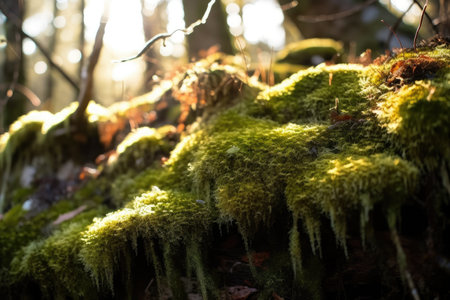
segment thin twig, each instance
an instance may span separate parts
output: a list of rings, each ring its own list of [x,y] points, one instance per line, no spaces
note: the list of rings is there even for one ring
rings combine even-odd
[[[156,35],[148,41],[140,52],[135,56],[119,60],[113,62],[124,62],[133,60],[141,56],[151,47],[159,40],[163,40],[163,44],[166,39],[178,32],[182,32],[186,36],[192,33],[196,27],[200,25],[205,24],[209,16],[212,7],[217,0],[210,0],[204,14],[202,18],[193,23],[188,27],[174,30],[170,33],[162,33]]]
[[[19,30],[21,35],[31,40],[36,46],[44,56],[47,60],[52,68],[53,68],[62,75],[71,86],[77,91],[79,91],[78,84],[56,63],[55,63],[51,56],[42,44],[33,37],[24,32],[20,24],[20,19],[16,16],[8,12],[4,7],[2,2],[0,2],[0,10]]]
[[[38,106],[41,104],[41,100],[40,99],[32,90],[25,86],[18,83],[15,84],[15,88],[14,90],[19,92],[27,98],[33,106]],[[0,89],[8,86],[7,83],[0,83]]]
[[[418,0],[413,0],[414,3],[417,4],[422,11],[422,14],[421,19],[423,19],[423,13],[427,19],[432,27],[434,32],[437,34],[439,34],[439,30],[435,24],[434,24],[433,20],[429,14],[425,11],[426,7],[425,8],[423,7],[422,6]],[[428,5],[428,0],[427,0],[424,6]]]
[[[286,11],[291,9],[297,7],[299,3],[298,2],[297,0],[294,0],[290,2],[282,5],[281,6],[282,11]]]
[[[426,1],[423,7],[419,24],[414,37],[413,47],[415,51],[416,49],[416,43],[418,36],[420,30],[423,22],[423,18],[425,14],[426,9],[428,5],[428,0],[426,0]]]
[[[392,27],[383,20],[379,20],[390,30],[391,34],[391,36],[394,35],[398,42],[401,48],[404,49],[403,45],[401,41],[398,37],[396,33],[395,32]],[[388,45],[389,47],[389,43],[390,37],[388,41]]]
[[[376,0],[369,0],[359,5],[357,5],[350,9],[333,14],[323,15],[311,16],[303,15],[297,16],[297,19],[302,22],[313,23],[317,23],[321,22],[332,21],[348,17],[359,12],[368,6],[369,6],[373,4],[378,1]]]
[[[414,300],[420,300],[420,297],[417,288],[416,288],[410,272],[409,271],[406,266],[406,262],[405,261],[405,265],[401,266],[400,264],[400,271],[404,274],[402,274],[405,278],[407,283],[410,290],[411,295]],[[402,245],[401,247],[401,242],[396,228],[391,223],[390,225],[391,233],[391,237],[394,244],[396,248],[397,254],[400,260],[403,259],[407,260],[406,259],[406,257]]]
[[[92,52],[89,58],[87,67],[83,69],[82,74],[81,83],[81,87],[80,92],[78,96],[78,102],[79,104],[76,111],[74,113],[73,117],[76,124],[81,124],[84,119],[85,111],[92,96],[93,83],[94,71],[99,59],[100,55],[103,45],[103,39],[105,31],[106,26],[109,18],[109,10],[110,4],[109,0],[107,0],[104,5],[104,9],[100,24],[96,34]]]
[[[400,15],[394,25],[390,28],[390,32],[387,42],[388,46],[389,45],[393,35],[395,35],[396,36],[395,32],[402,22],[404,17],[410,10],[414,5],[414,3],[412,2],[407,9],[403,12],[401,16]],[[396,39],[399,40],[397,36]],[[404,48],[403,47],[403,46],[400,47]],[[401,43],[399,44],[401,45]]]

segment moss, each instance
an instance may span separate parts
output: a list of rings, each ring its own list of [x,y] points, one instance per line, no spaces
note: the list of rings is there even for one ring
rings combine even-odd
[[[19,282],[26,279],[31,280],[37,283],[46,298],[64,298],[68,296],[81,299],[82,298],[95,295],[95,288],[78,257],[78,253],[82,245],[81,237],[81,233],[92,220],[96,216],[105,212],[105,208],[100,208],[85,212],[62,224],[60,229],[54,232],[48,238],[35,240],[23,248],[15,258],[12,263],[11,272],[15,281]]]
[[[341,111],[351,114],[356,114],[367,108],[368,102],[361,92],[363,86],[361,78],[366,76],[368,70],[358,65],[352,65],[341,65],[329,66],[321,65],[315,68],[311,68],[297,73],[275,86],[260,93],[253,107],[250,108],[250,114],[257,116],[267,116],[274,120],[284,123],[291,121],[299,122],[316,121],[324,121],[330,119],[330,109],[335,106],[335,99],[338,98]]]
[[[187,141],[183,142],[175,149],[169,162],[169,167],[183,170],[184,174],[178,174],[179,177],[185,176],[192,179],[194,191],[198,192],[200,197],[210,204],[215,199],[220,212],[223,218],[237,221],[243,229],[256,229],[260,223],[268,224],[273,210],[282,205],[281,195],[285,177],[301,168],[314,157],[310,151],[312,142],[325,130],[326,126],[306,126],[291,124],[281,126],[271,121],[254,119],[231,111],[222,115],[209,127],[205,129],[203,133],[197,133],[199,143],[194,146],[194,150],[190,148],[195,137],[189,137]],[[181,152],[184,156],[191,153],[189,158],[182,157]]]
[[[417,81],[413,84],[404,86],[398,91],[388,93],[384,96],[385,101],[381,102],[379,106],[378,117],[383,125],[387,128],[388,132],[392,134],[391,139],[398,149],[407,155],[408,158],[418,165],[431,170],[438,168],[442,160],[450,162],[450,119],[447,117],[450,113],[450,87],[448,83],[450,79],[448,74],[430,81]]]
[[[0,201],[0,210],[11,207],[10,195],[8,195],[8,191],[11,187],[20,188],[19,179],[22,173],[22,168],[26,165],[30,165],[40,170],[39,175],[43,177],[55,172],[62,162],[72,159],[79,161],[83,157],[92,155],[93,150],[85,147],[89,143],[90,147],[95,147],[96,143],[97,128],[94,121],[89,123],[86,129],[85,136],[72,135],[69,117],[77,108],[77,103],[73,103],[56,114],[44,111],[39,112],[33,111],[21,117],[11,125],[9,131],[1,136],[0,141],[0,168],[3,172],[0,174],[2,181]],[[87,108],[87,112],[89,119],[96,119],[94,116],[96,110],[99,106],[91,102]],[[82,147],[84,151],[79,151]]]
[[[146,127],[141,127],[129,133],[117,147],[117,158],[112,161],[110,160],[106,171],[114,176],[114,173],[121,173],[131,169],[141,170],[151,165],[156,159],[169,154],[171,146],[164,138],[168,128],[164,127],[157,129]],[[169,130],[173,127],[169,126]]]
[[[335,41],[331,39],[317,39],[308,39],[293,43],[288,45],[281,51],[277,55],[276,62],[288,63],[296,65],[314,65],[314,57],[318,57],[316,58],[322,60],[318,62],[334,60],[336,61],[343,51],[342,43]]]
[[[145,240],[160,239],[166,243],[176,243],[197,237],[206,231],[210,221],[208,211],[205,206],[197,202],[193,194],[174,191],[165,191],[155,187],[151,191],[143,194],[129,203],[122,209],[113,212],[100,219],[96,219],[83,234],[84,244],[80,252],[83,261],[87,268],[92,274],[98,285],[105,282],[112,290],[114,268],[121,254],[130,256],[130,251],[137,249],[137,240],[140,236]]]
[[[307,172],[297,177],[293,177],[289,180],[287,188],[287,198],[288,204],[294,215],[302,219],[308,232],[313,250],[320,247],[320,225],[319,221],[320,214],[325,214],[330,218],[332,227],[340,244],[346,249],[347,220],[353,211],[360,215],[362,237],[369,218],[369,213],[377,203],[387,207],[399,207],[408,197],[417,185],[419,172],[416,167],[409,162],[397,157],[386,154],[375,154],[367,156],[352,155],[344,152],[339,154],[331,154],[325,155],[313,163]]]

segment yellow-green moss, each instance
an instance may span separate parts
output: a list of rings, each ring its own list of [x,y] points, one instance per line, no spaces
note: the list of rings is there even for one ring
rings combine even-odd
[[[81,233],[92,220],[96,216],[103,214],[106,209],[98,208],[83,213],[66,222],[62,223],[61,228],[54,232],[48,238],[42,239],[38,239],[25,246],[15,257],[12,263],[11,272],[14,281],[19,282],[26,279],[38,283],[39,287],[46,298],[65,298],[69,296],[81,299],[95,294],[94,286],[83,266],[78,256],[79,251],[82,244]]]
[[[292,64],[297,65],[313,65],[313,57],[317,56],[323,60],[321,61],[332,60],[334,57],[334,62],[338,61],[340,57],[339,57],[343,52],[343,48],[342,43],[335,41],[331,39],[322,39],[317,38],[313,39],[308,39],[293,43],[288,45],[282,50],[277,54],[277,62],[283,62]]]
[[[313,159],[312,142],[319,138],[319,134],[325,131],[326,126],[317,125],[313,126],[290,124],[280,126],[276,122],[252,118],[232,111],[219,116],[211,126],[181,142],[174,151],[171,159],[168,163],[169,168],[175,169],[180,177],[184,176],[192,180],[193,188],[201,198],[211,205],[217,205],[222,217],[229,220],[236,220],[244,229],[254,229],[261,223],[268,223],[273,210],[282,205],[282,190],[286,176],[304,167],[307,162]],[[216,200],[218,204],[211,204],[212,200]]]
[[[340,154],[327,154],[312,163],[304,174],[290,178],[286,191],[287,202],[295,217],[299,217],[303,222],[308,232],[313,250],[320,249],[320,215],[324,214],[330,218],[332,227],[338,241],[346,248],[345,244],[347,228],[346,229],[347,219],[356,212],[360,216],[361,230],[361,235],[364,236],[364,230],[369,218],[369,213],[377,203],[389,207],[399,207],[411,194],[418,183],[418,170],[413,164],[398,157],[387,154],[375,154],[366,156],[354,155],[344,152]]]
[[[166,127],[156,129],[147,127],[141,127],[129,133],[121,143],[117,147],[117,158],[108,165],[107,172],[110,173],[119,173],[124,172],[130,169],[144,169],[149,166],[158,158],[170,154],[171,146],[168,142],[164,140],[167,129]]]
[[[207,207],[197,201],[193,194],[182,192],[161,190],[155,186],[150,192],[146,192],[129,203],[122,209],[113,212],[102,218],[96,219],[83,234],[84,243],[80,252],[82,260],[86,267],[90,271],[98,285],[106,282],[112,290],[113,277],[116,263],[121,255],[129,256],[132,249],[137,250],[137,239],[142,238],[146,240],[159,239],[166,243],[176,243],[198,237],[205,233],[211,221]]]
[[[401,87],[400,90],[387,93],[379,106],[378,117],[382,123],[392,135],[391,140],[397,146],[398,150],[402,152],[415,163],[430,170],[439,167],[441,160],[450,161],[450,111],[450,77],[448,71],[443,76],[430,81],[417,81],[413,84]]]
[[[368,70],[359,65],[340,65],[328,66],[322,65],[299,72],[293,75],[279,84],[260,93],[254,105],[250,109],[251,114],[257,116],[268,116],[272,119],[283,123],[291,121],[301,122],[314,121],[324,121],[330,119],[330,109],[334,107],[336,98],[338,98],[341,111],[351,114],[356,114],[367,108],[368,102],[361,92],[362,86],[361,79],[367,75]]]

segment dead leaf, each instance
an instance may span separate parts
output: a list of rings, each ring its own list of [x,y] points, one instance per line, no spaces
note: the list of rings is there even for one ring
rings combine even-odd
[[[56,225],[58,225],[65,221],[69,220],[73,218],[77,215],[84,211],[87,207],[86,205],[82,205],[76,209],[66,213],[59,215],[57,219],[51,224]]]
[[[250,295],[258,291],[256,290],[258,289],[248,287],[246,286],[234,286],[232,287],[228,287],[227,290],[228,295],[230,300],[243,300],[247,299]]]

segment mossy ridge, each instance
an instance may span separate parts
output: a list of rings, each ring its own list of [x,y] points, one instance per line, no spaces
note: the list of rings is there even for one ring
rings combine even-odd
[[[43,228],[56,219],[60,214],[70,211],[70,210],[75,208],[74,204],[68,201],[60,201],[52,206],[47,210],[31,218],[27,216],[27,212],[22,209],[22,203],[17,204],[6,213],[3,220],[0,223],[0,239],[2,247],[0,248],[1,260],[0,258],[1,267],[8,267],[11,261],[21,247],[26,245],[32,241],[41,237],[43,233]]]
[[[83,246],[80,253],[83,262],[92,275],[98,285],[105,283],[113,290],[113,276],[116,263],[121,255],[129,256],[133,249],[137,252],[137,241],[139,237],[148,240],[159,239],[165,244],[179,245],[181,241],[198,240],[206,233],[211,222],[207,207],[197,202],[195,196],[190,193],[167,190],[161,190],[156,186],[151,191],[144,193],[129,203],[122,209],[113,212],[102,218],[96,219],[83,234]]]
[[[300,125],[292,124],[280,125],[273,121],[253,118],[231,110],[219,116],[208,126],[201,131],[187,138],[176,147],[168,164],[169,169],[177,172],[178,177],[184,177],[191,178],[192,182],[191,187],[198,197],[204,200],[211,206],[217,206],[224,219],[237,221],[243,228],[254,229],[261,223],[269,222],[271,210],[282,204],[279,200],[282,196],[282,188],[285,177],[301,168],[306,162],[314,159],[311,150],[312,144],[327,127],[323,125]]]
[[[47,238],[37,239],[21,249],[12,262],[11,267],[11,271],[13,283],[12,286],[19,284],[25,280],[30,280],[37,283],[42,293],[45,298],[65,298],[69,296],[78,299],[82,299],[88,296],[94,296],[97,292],[89,276],[85,271],[83,265],[79,259],[78,254],[82,245],[81,234],[92,221],[94,217],[104,214],[107,211],[102,206],[82,213],[69,221],[62,223],[59,228],[55,231]]]
[[[378,202],[391,211],[396,211],[411,194],[418,183],[419,171],[413,164],[396,156],[385,153],[374,154],[366,156],[356,155],[346,152],[337,154],[326,154],[319,158],[310,165],[309,170],[300,176],[290,178],[286,191],[288,205],[292,211],[295,218],[299,217],[303,222],[308,233],[313,251],[320,250],[320,215],[325,214],[330,218],[332,228],[336,235],[337,240],[346,251],[346,230],[347,218],[354,212],[360,213],[361,235],[364,242],[365,227],[369,219],[369,213]]]
[[[324,121],[330,119],[330,109],[335,106],[335,99],[338,98],[341,111],[351,114],[358,113],[366,109],[368,105],[368,101],[361,92],[362,88],[361,78],[369,76],[369,70],[359,65],[343,65],[326,66],[323,64],[311,69],[300,71],[277,85],[261,92],[258,96],[256,101],[249,108],[249,114],[260,117],[267,116],[274,120],[282,123],[293,122]]]
[[[164,156],[168,156],[173,146],[166,138],[167,135],[176,130],[173,126],[164,126],[156,129],[144,126],[136,129],[130,132],[117,147],[117,157],[113,160],[109,160],[105,172],[110,176],[115,177],[116,174],[125,172],[130,169],[141,170],[151,166],[157,159]]]
[[[76,153],[78,148],[74,146],[74,140],[70,137],[71,133],[69,121],[69,116],[77,109],[77,103],[73,103],[56,114],[45,111],[38,112],[33,111],[21,117],[11,125],[9,131],[1,136],[0,149],[0,167],[3,171],[1,175],[2,183],[1,191],[2,195],[0,202],[0,211],[10,206],[8,191],[10,187],[18,184],[22,169],[24,166],[29,164],[34,166],[40,170],[40,175],[45,175],[53,172],[64,160],[70,158],[74,159],[81,154]],[[95,140],[97,132],[95,112],[99,106],[91,102],[87,109],[87,113],[89,120],[86,135],[88,141]]]
[[[448,116],[450,113],[450,79],[447,71],[445,75],[434,79],[430,81],[417,81],[413,84],[403,86],[397,92],[389,92],[382,97],[386,100],[379,103],[378,117],[381,123],[391,135],[391,140],[393,144],[411,160],[419,166],[428,170],[434,170],[440,166],[442,160],[450,163],[450,120]]]
[[[312,56],[317,56],[325,60],[331,60],[334,56],[336,60],[343,52],[343,47],[342,43],[331,39],[324,39],[314,38],[303,40],[287,45],[284,49],[277,53],[277,57],[276,59],[277,63],[288,63],[296,65],[312,65]]]

